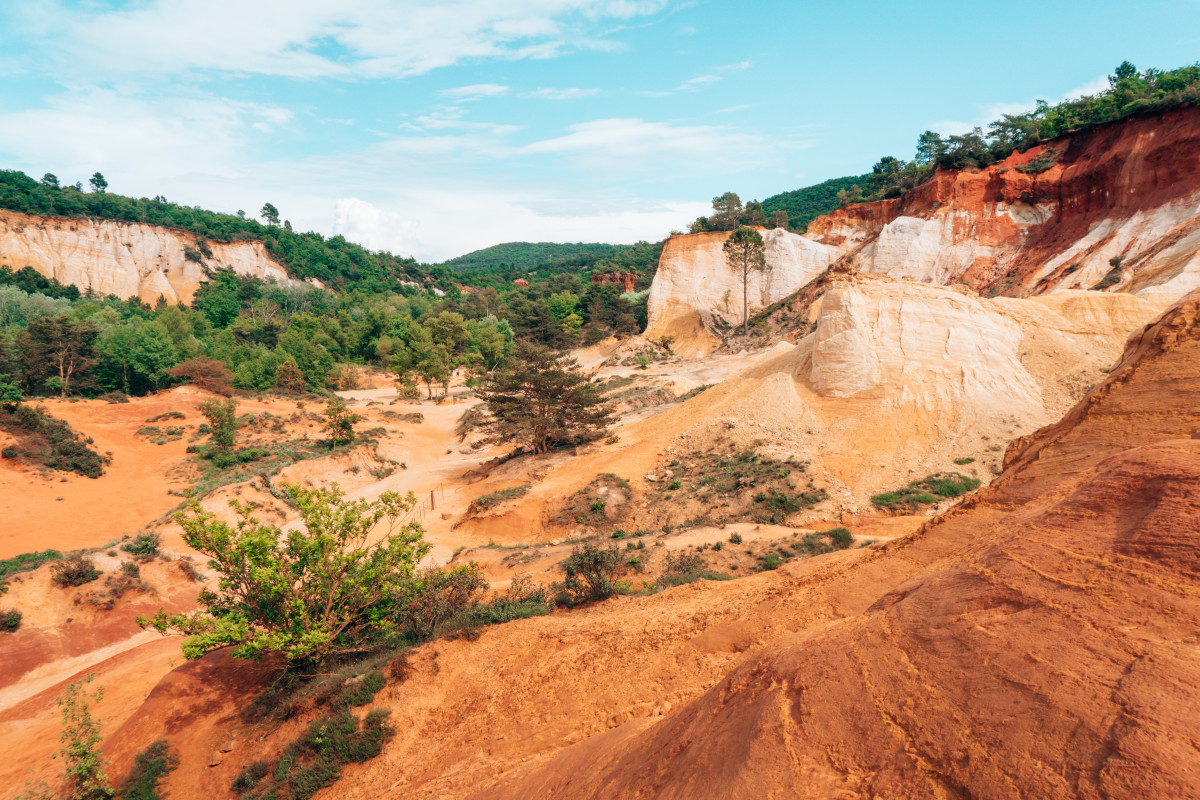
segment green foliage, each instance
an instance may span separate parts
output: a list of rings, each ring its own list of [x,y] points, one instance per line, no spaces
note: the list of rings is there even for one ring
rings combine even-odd
[[[138,623],[165,633],[185,634],[184,656],[193,659],[215,649],[231,646],[234,657],[257,659],[276,652],[293,661],[316,661],[337,653],[358,651],[381,635],[399,631],[408,598],[420,587],[415,567],[428,550],[419,525],[400,521],[416,504],[415,496],[386,492],[376,501],[349,501],[337,487],[310,489],[284,484],[283,488],[304,525],[285,531],[256,519],[250,506],[230,501],[238,521],[232,526],[193,502],[189,514],[181,511],[176,517],[188,545],[210,557],[209,566],[220,574],[217,592],[202,592],[199,600],[205,611],[169,617],[162,609],[153,619],[138,618]],[[383,537],[371,534],[377,524],[384,526]]]
[[[8,559],[0,560],[0,588],[6,579],[13,575],[23,572],[35,570],[45,563],[61,559],[63,555],[60,551],[51,549],[47,550],[21,554]]]
[[[839,527],[827,531],[807,534],[802,540],[798,548],[799,552],[808,555],[819,555],[840,550],[848,549],[853,544],[853,537],[849,530]]]
[[[226,453],[234,446],[238,422],[236,413],[237,405],[235,400],[231,398],[223,400],[209,398],[199,403],[197,408],[208,421],[210,432],[210,443],[221,455]]]
[[[1122,274],[1123,264],[1123,260],[1119,255],[1110,259],[1109,263],[1111,268],[1105,275],[1093,288],[1093,290],[1103,290],[1120,282]]]
[[[838,192],[849,190],[856,185],[860,186],[868,184],[868,175],[834,178],[815,185],[771,196],[762,201],[763,210],[769,214],[780,212],[786,213],[788,228],[801,233],[806,231],[809,223],[817,217],[831,212],[839,207]]]
[[[113,795],[106,773],[107,762],[98,748],[102,738],[100,723],[92,717],[91,706],[100,701],[103,695],[102,687],[91,694],[84,687],[95,678],[93,674],[80,681],[71,683],[56,701],[62,712],[62,729],[59,740],[64,744],[59,753],[65,763],[65,779],[67,796],[72,800],[109,800]]]
[[[367,761],[379,755],[384,744],[394,736],[394,729],[387,724],[388,710],[377,709],[370,712],[360,721],[347,710],[336,712],[313,722],[299,737],[286,747],[273,768],[269,763],[258,761],[241,771],[231,786],[243,798],[258,800],[307,800],[320,790],[335,783],[341,777],[341,767],[347,763]],[[259,787],[269,775],[268,785],[259,792]]]
[[[171,752],[166,739],[159,739],[137,754],[130,772],[116,792],[116,800],[161,800],[165,796],[159,785],[166,775],[177,767],[179,763],[178,757]]]
[[[81,552],[77,552],[63,558],[52,564],[52,581],[57,585],[64,588],[80,586],[93,581],[100,577],[102,573],[95,565],[94,560],[89,556]]]
[[[161,538],[159,534],[151,532],[137,534],[132,540],[121,545],[121,549],[131,554],[137,559],[151,559],[158,555]]]
[[[622,558],[616,546],[601,547],[589,541],[574,548],[571,554],[559,565],[564,574],[563,580],[552,584],[550,589],[564,605],[573,606],[587,601],[604,599],[620,592],[621,588],[617,580],[623,569]]]
[[[743,284],[743,301],[744,309],[743,336],[748,333],[748,283],[751,273],[765,271],[771,268],[765,259],[763,239],[756,229],[746,227],[741,227],[734,231],[725,241],[723,249],[727,263],[740,278]]]
[[[743,538],[740,534],[736,533],[731,534],[728,541],[732,544],[743,544]]]
[[[331,448],[344,444],[352,443],[355,439],[355,432],[352,426],[362,420],[362,416],[350,410],[340,398],[334,397],[328,401],[324,413],[325,418],[324,429],[328,435]]]
[[[498,505],[508,500],[517,498],[523,496],[532,487],[528,484],[504,489],[487,494],[475,499],[470,505],[470,509],[474,511],[483,511]]]
[[[6,430],[18,439],[15,455],[56,470],[74,472],[90,478],[100,478],[107,460],[89,447],[89,442],[63,421],[50,416],[43,409],[20,403],[11,412],[0,407],[0,429]]]
[[[13,609],[0,609],[0,631],[12,633],[17,631],[21,624],[23,616],[19,610]]]
[[[915,510],[921,505],[935,504],[946,498],[956,497],[978,488],[980,480],[956,473],[938,473],[912,483],[908,486],[894,491],[878,494],[872,497],[872,502],[877,506],[891,510]]]
[[[506,268],[529,271],[553,263],[583,258],[600,259],[611,257],[631,248],[627,245],[620,245],[585,243],[547,243],[512,242],[495,245],[445,261],[443,265],[456,270],[470,270]]]
[[[481,392],[490,415],[482,424],[490,441],[501,443],[516,443],[538,453],[544,453],[553,447],[594,441],[605,436],[612,418],[598,390],[579,369],[575,359],[554,352],[547,347],[529,342],[518,342],[511,364],[496,376],[491,386]]]

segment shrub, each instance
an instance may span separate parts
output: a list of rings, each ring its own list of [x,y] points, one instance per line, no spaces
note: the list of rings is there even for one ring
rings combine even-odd
[[[80,586],[95,580],[103,573],[95,567],[93,558],[82,553],[75,553],[56,562],[52,567],[52,579],[54,583],[63,588]]]
[[[565,575],[563,581],[553,583],[551,587],[565,605],[571,606],[591,600],[603,599],[618,593],[619,589],[616,580],[622,569],[621,555],[615,546],[603,548],[589,542],[576,548],[560,565]]]
[[[742,544],[743,538],[740,534],[736,533],[731,534],[729,538],[729,542],[736,545],[738,544]]]
[[[319,790],[335,783],[341,777],[340,766],[352,762],[364,762],[378,755],[384,745],[395,733],[387,723],[388,710],[376,709],[367,714],[361,722],[345,709],[316,721],[284,750],[274,768],[265,762],[256,762],[239,773],[232,786],[234,791],[243,794],[257,787],[268,775],[272,775],[270,785],[260,797],[284,800],[308,800]]]
[[[775,553],[771,553],[760,560],[760,568],[767,571],[776,569],[781,565],[783,561],[782,557]]]
[[[23,616],[19,610],[12,609],[0,610],[0,631],[9,632],[14,632],[18,630],[21,624]]]
[[[86,692],[83,685],[95,678],[93,673],[83,680],[70,684],[56,702],[62,710],[62,733],[60,738],[64,745],[59,753],[64,758],[65,766],[66,790],[71,800],[109,800],[113,794],[106,775],[107,763],[98,747],[102,739],[100,723],[91,716],[91,705],[101,700],[103,695],[102,688],[93,693]]]
[[[799,552],[810,555],[819,555],[839,550],[848,549],[853,542],[853,537],[848,529],[840,527],[826,531],[807,534],[796,548]]]
[[[134,578],[138,578],[140,575],[140,566],[135,562],[124,562],[121,566],[122,573],[127,576]]]
[[[344,688],[335,701],[335,705],[340,708],[361,706],[370,703],[378,692],[386,685],[386,679],[381,671],[373,670],[347,682]]]
[[[908,487],[876,495],[871,498],[874,505],[891,510],[914,510],[920,506],[937,503],[945,498],[956,497],[978,488],[980,480],[956,473],[939,473],[911,483]]]
[[[41,409],[22,404],[11,411],[0,411],[0,425],[24,430],[36,437],[44,440],[45,445],[39,448],[38,460],[49,468],[64,471],[73,471],[91,478],[101,477],[106,460],[90,448],[85,440],[66,423],[47,414]]]
[[[159,784],[166,775],[177,767],[179,762],[177,756],[171,752],[165,739],[161,739],[156,741],[136,756],[130,772],[116,793],[116,800],[159,800],[164,796]]]
[[[100,395],[98,398],[112,404],[130,403],[128,395],[121,391],[111,391]]]
[[[122,545],[121,549],[131,554],[138,559],[151,559],[158,555],[161,539],[160,535],[150,532],[137,534],[133,539]]]
[[[402,631],[419,640],[429,639],[439,633],[443,625],[466,609],[487,585],[487,581],[477,564],[473,563],[447,570],[430,569],[422,572],[417,588],[409,602],[398,614],[399,627]]]
[[[339,487],[309,489],[284,483],[282,488],[304,524],[287,532],[252,517],[253,509],[236,501],[229,502],[239,520],[232,526],[192,501],[190,513],[179,512],[174,519],[183,527],[186,544],[210,557],[220,576],[217,592],[203,592],[199,598],[206,611],[169,617],[162,609],[152,619],[138,618],[138,623],[165,633],[185,634],[184,656],[195,659],[212,650],[230,646],[233,657],[257,659],[277,652],[292,662],[317,661],[339,653],[357,652],[390,628],[419,582],[415,567],[428,551],[419,524],[400,522],[417,503],[413,494],[384,493],[377,501],[347,500]],[[383,527],[382,538],[373,532]]]

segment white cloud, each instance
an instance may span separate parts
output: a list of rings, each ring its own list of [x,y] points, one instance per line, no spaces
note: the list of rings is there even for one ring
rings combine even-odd
[[[193,71],[350,79],[415,75],[468,60],[549,58],[573,50],[606,46],[604,38],[590,30],[597,21],[651,15],[665,8],[667,0],[438,0],[361,0],[337,4],[324,0],[150,0],[119,11],[93,4],[88,10],[48,2],[20,16],[22,30],[13,32],[32,37],[44,51],[58,53],[58,71],[86,75],[91,82],[127,76],[158,78]]]
[[[660,240],[673,229],[685,228],[690,221],[711,210],[707,203],[631,203],[625,208],[598,207],[565,214],[554,214],[540,208],[546,200],[516,197],[511,192],[485,190],[468,193],[435,191],[422,193],[419,202],[404,199],[386,209],[355,197],[337,201],[334,231],[370,247],[417,257],[426,261],[440,261],[517,237],[531,241],[581,241],[623,243]]]
[[[982,108],[980,115],[975,122],[967,122],[949,120],[930,123],[929,128],[945,135],[959,135],[970,132],[975,127],[981,127],[986,131],[988,124],[1007,114],[1015,115],[1029,112],[1037,108],[1035,99],[1022,102],[1009,102],[988,104]],[[1070,100],[1074,100],[1086,95],[1095,95],[1107,90],[1109,87],[1108,76],[1102,76],[1066,92],[1060,97],[1049,101],[1051,105]]]
[[[590,88],[576,88],[540,88],[523,94],[524,97],[538,99],[561,100],[572,100],[595,95],[599,93],[600,89]]]
[[[446,89],[438,93],[462,102],[477,100],[486,97],[492,97],[502,95],[508,92],[510,87],[496,84],[484,83]]]
[[[737,71],[748,69],[753,66],[752,60],[747,59],[733,64],[732,64],[715,67],[715,70],[720,72]]]
[[[1062,100],[1076,99],[1085,96],[1093,96],[1109,89],[1110,87],[1108,76],[1106,75],[1097,78],[1065,93]]]
[[[565,135],[532,143],[521,149],[525,154],[557,154],[569,157],[579,166],[596,171],[597,175],[640,173],[669,164],[671,171],[699,167],[716,172],[735,172],[773,157],[774,146],[768,138],[727,126],[691,125],[649,121],[636,118],[609,118],[571,125]]]

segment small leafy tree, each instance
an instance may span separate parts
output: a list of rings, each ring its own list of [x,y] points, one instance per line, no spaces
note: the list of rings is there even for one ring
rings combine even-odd
[[[265,203],[262,208],[260,214],[267,224],[273,226],[278,226],[280,223],[280,216],[277,207],[270,203]]]
[[[70,684],[57,702],[62,711],[62,729],[60,740],[63,744],[60,754],[66,764],[65,775],[67,795],[72,800],[109,800],[113,795],[106,773],[106,761],[98,748],[102,738],[100,723],[91,715],[91,706],[102,699],[104,689],[100,688],[90,694],[83,685],[95,679],[93,674],[81,681]]]
[[[741,227],[734,231],[725,242],[723,248],[727,263],[740,275],[743,285],[743,301],[744,307],[743,336],[748,333],[748,284],[751,273],[757,271],[761,272],[770,269],[765,259],[764,242],[758,231],[747,227]]]
[[[204,357],[194,357],[168,370],[167,375],[187,382],[206,391],[228,397],[232,392],[231,382],[233,378],[232,374],[223,362],[212,358]]]
[[[286,394],[300,394],[307,390],[307,385],[304,374],[297,365],[294,359],[289,358],[277,366],[275,376],[275,391]]]
[[[232,448],[235,442],[236,430],[238,426],[236,414],[237,403],[234,399],[219,400],[211,398],[199,403],[198,410],[207,418],[210,429],[210,443],[217,448],[220,453],[225,454]]]
[[[238,520],[232,526],[193,502],[189,511],[176,514],[186,544],[210,557],[209,566],[220,574],[217,592],[204,591],[198,598],[205,611],[169,617],[163,609],[154,618],[138,618],[138,625],[153,627],[162,634],[186,634],[182,652],[189,660],[223,647],[232,647],[232,656],[256,660],[277,652],[292,661],[317,661],[335,654],[360,651],[380,634],[396,630],[407,600],[415,590],[415,567],[428,551],[420,525],[401,520],[417,503],[414,494],[383,493],[377,501],[347,500],[338,487],[310,489],[283,484],[304,525],[288,532],[254,518],[250,506],[230,501]],[[382,538],[371,534],[380,523],[387,527]]]
[[[362,420],[362,416],[350,410],[340,398],[334,397],[329,400],[325,410],[325,419],[324,428],[328,435],[331,448],[336,447],[340,444],[348,444],[353,442],[355,438],[354,425]]]
[[[598,390],[578,369],[578,361],[542,345],[520,340],[507,368],[499,373],[490,387],[482,392],[491,417],[482,424],[492,442],[521,442],[537,453],[544,453],[556,445],[593,441],[605,435],[612,418]]]
[[[94,193],[104,193],[107,189],[109,184],[103,175],[98,171],[93,174],[89,180],[90,187]]]

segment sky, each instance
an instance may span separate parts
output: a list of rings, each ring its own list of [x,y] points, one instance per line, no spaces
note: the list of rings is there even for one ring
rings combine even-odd
[[[1098,90],[1118,62],[1168,69],[1200,60],[1200,0],[1066,3],[648,0],[138,0],[21,0],[0,4],[0,168],[54,174],[68,184],[102,171],[112,191],[255,216],[268,201],[299,230],[314,230],[431,263],[507,241],[656,241],[710,209],[711,198],[730,190],[748,201],[868,169],[882,155],[911,158],[920,131],[957,133],[1007,112]]]

